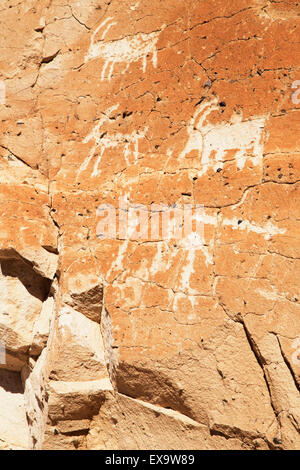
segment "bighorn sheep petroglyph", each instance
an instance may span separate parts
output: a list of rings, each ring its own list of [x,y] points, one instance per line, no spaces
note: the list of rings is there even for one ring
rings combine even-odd
[[[238,117],[238,122],[218,124],[211,124],[206,122],[207,118],[212,112],[219,109],[217,97],[209,102],[203,102],[196,110],[188,126],[187,130],[189,138],[179,157],[184,159],[191,151],[197,151],[202,164],[200,175],[205,174],[209,168],[213,167],[216,170],[223,167],[226,152],[235,151],[235,160],[239,169],[243,168],[247,159],[251,158],[254,165],[261,164],[263,156],[263,149],[262,138],[265,121],[265,117],[261,117],[246,121],[242,121],[242,117]]]

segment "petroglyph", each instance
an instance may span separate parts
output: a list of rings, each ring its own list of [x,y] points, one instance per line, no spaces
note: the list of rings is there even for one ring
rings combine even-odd
[[[200,172],[200,176],[206,173],[209,168],[213,168],[215,171],[223,166],[227,152],[235,151],[235,159],[238,169],[243,169],[246,160],[251,158],[253,165],[261,165],[263,156],[263,149],[262,138],[265,121],[265,117],[262,117],[247,121],[242,121],[242,117],[237,117],[237,122],[214,125],[206,122],[207,117],[214,111],[220,110],[215,97],[210,103],[202,103],[196,111],[187,128],[189,137],[188,142],[178,158],[185,158],[191,151],[197,151],[203,167]]]
[[[122,73],[126,72],[130,64],[134,62],[142,61],[143,72],[146,72],[147,62],[147,58],[152,55],[152,63],[155,68],[157,65],[157,49],[156,47],[161,31],[155,31],[151,33],[140,33],[120,39],[111,41],[105,41],[105,38],[110,28],[118,23],[112,21],[113,17],[109,17],[102,22],[95,30],[92,35],[90,46],[88,52],[85,57],[85,63],[91,60],[100,58],[105,61],[101,74],[101,81],[106,79],[111,80],[113,73],[115,64],[125,63],[125,68]],[[95,37],[100,33],[100,38],[98,41]]]
[[[83,141],[83,143],[88,143],[94,140],[94,144],[87,159],[83,163],[80,168],[78,174],[87,169],[89,164],[96,154],[98,148],[100,148],[91,176],[94,177],[99,175],[99,166],[105,150],[120,147],[123,149],[123,155],[127,165],[131,165],[131,158],[133,155],[133,163],[136,164],[138,160],[139,151],[138,146],[139,140],[145,137],[148,127],[143,128],[142,130],[138,130],[131,133],[125,133],[125,134],[117,132],[110,134],[101,132],[101,128],[104,124],[109,122],[111,114],[119,108],[119,103],[106,110],[103,116],[89,134]]]

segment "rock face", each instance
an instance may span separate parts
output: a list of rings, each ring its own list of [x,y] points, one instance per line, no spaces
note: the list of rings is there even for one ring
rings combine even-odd
[[[300,449],[300,404],[300,139],[300,5],[293,0],[274,2],[258,0],[122,0],[22,0],[1,0],[0,111],[0,291],[0,449]]]

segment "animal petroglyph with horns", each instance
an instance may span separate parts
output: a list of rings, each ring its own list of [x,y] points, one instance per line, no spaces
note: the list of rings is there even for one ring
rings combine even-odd
[[[206,173],[209,168],[216,170],[223,167],[224,159],[227,152],[231,151],[235,151],[235,160],[239,169],[243,168],[247,159],[251,158],[252,163],[255,165],[261,164],[263,156],[263,149],[262,138],[265,121],[265,117],[261,117],[246,121],[242,121],[242,117],[239,117],[237,122],[219,124],[211,124],[206,121],[208,116],[214,111],[219,110],[218,102],[217,98],[213,98],[211,102],[204,102],[197,108],[188,126],[187,130],[189,138],[179,157],[184,159],[191,151],[197,151],[202,165],[200,176]]]
[[[144,73],[146,71],[147,63],[147,58],[152,54],[152,63],[155,68],[157,65],[157,52],[156,45],[164,25],[161,30],[148,33],[140,33],[120,39],[111,41],[105,41],[105,37],[111,27],[118,23],[112,21],[113,17],[109,17],[102,22],[93,32],[89,49],[85,57],[85,63],[91,60],[100,58],[105,61],[101,74],[101,80],[111,79],[114,69],[115,64],[125,64],[125,68],[122,73],[125,73],[131,63],[140,61],[141,59]],[[96,40],[97,33],[100,33],[100,40]]]

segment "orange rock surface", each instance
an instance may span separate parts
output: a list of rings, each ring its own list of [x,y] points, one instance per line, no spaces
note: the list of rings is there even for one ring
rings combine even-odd
[[[0,35],[0,212],[0,449],[300,449],[300,92],[300,4],[294,0],[275,2],[267,0],[121,0],[1,0]],[[202,207],[197,220],[201,227],[201,240],[183,232],[181,237],[167,236],[153,228],[165,208]],[[114,208],[118,223],[108,222],[112,237],[101,237],[99,205]],[[129,226],[122,233],[121,220]]]

